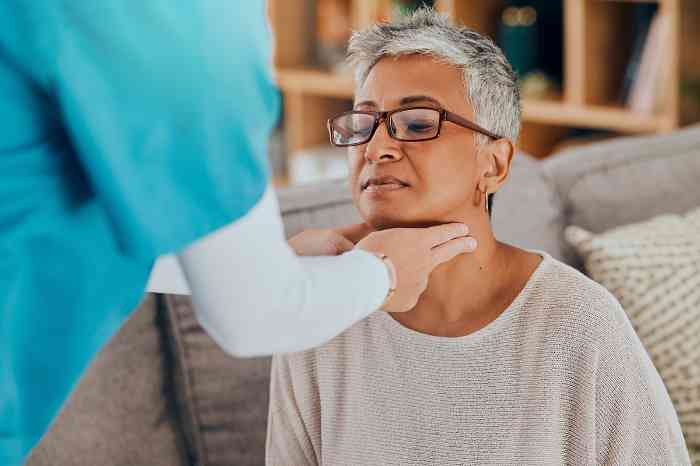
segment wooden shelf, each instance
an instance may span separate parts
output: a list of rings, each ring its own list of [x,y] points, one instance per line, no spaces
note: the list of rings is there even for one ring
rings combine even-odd
[[[619,106],[591,105],[570,104],[560,100],[540,100],[524,99],[523,103],[523,120],[535,123],[610,130],[625,133],[640,133],[662,131],[665,127],[666,122],[663,117],[636,113]],[[344,99],[352,99],[354,91],[353,77],[335,74],[317,69],[290,68],[278,70],[277,75],[278,83],[283,92],[288,92]]]
[[[636,134],[668,131],[700,119],[700,110],[681,102],[681,81],[700,76],[700,0],[555,0],[562,4],[563,80],[561,94],[553,99],[523,99],[523,127],[518,144],[540,156],[547,156],[560,140],[568,137],[571,128],[598,129],[615,133]],[[275,30],[276,78],[284,96],[285,149],[289,155],[298,150],[327,142],[326,119],[335,113],[349,109],[355,88],[352,75],[341,75],[315,68],[315,37],[318,19],[316,8],[321,0],[270,0],[270,18]],[[665,61],[669,74],[665,82],[666,91],[656,114],[638,113],[616,104],[635,37],[630,26],[635,3],[656,3],[660,12],[669,18],[672,33],[667,39]],[[503,0],[437,0],[435,8],[457,21],[493,38],[497,34],[499,14],[508,3]],[[338,0],[347,4],[353,29],[361,29],[383,19],[391,0]]]
[[[581,105],[571,104],[559,101],[541,101],[524,99],[522,103],[523,107],[523,121],[535,123],[596,129],[603,129],[625,133],[641,133],[661,131],[665,129],[666,119],[660,116],[640,114],[619,106],[587,105]]]
[[[354,79],[350,76],[344,76],[317,69],[303,68],[284,68],[276,71],[277,82],[281,90],[285,92],[296,92],[310,95],[352,99],[354,92]]]

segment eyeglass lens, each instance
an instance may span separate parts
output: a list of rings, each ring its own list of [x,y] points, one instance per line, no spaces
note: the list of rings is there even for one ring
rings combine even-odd
[[[407,109],[391,114],[388,122],[390,135],[395,138],[406,141],[417,141],[434,138],[438,134],[440,123],[440,111],[429,109]],[[333,142],[338,145],[344,145],[361,144],[369,141],[373,131],[376,119],[375,115],[364,113],[347,113],[336,118],[331,122]]]

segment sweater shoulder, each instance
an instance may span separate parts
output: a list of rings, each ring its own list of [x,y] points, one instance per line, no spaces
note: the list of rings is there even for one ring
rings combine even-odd
[[[601,340],[612,333],[626,332],[629,325],[629,320],[616,297],[603,286],[572,267],[553,258],[547,258],[550,262],[526,302],[527,313],[534,313],[538,319],[544,320],[551,328],[564,333],[567,338],[584,339],[590,343]]]

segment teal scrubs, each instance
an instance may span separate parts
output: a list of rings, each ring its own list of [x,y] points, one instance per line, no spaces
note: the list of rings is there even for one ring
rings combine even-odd
[[[279,111],[279,98],[270,73],[270,40],[264,1],[94,0],[1,0],[0,5],[0,466],[19,465],[45,432],[87,365],[139,303],[155,257],[177,250],[245,214],[261,197],[267,184],[266,143]]]

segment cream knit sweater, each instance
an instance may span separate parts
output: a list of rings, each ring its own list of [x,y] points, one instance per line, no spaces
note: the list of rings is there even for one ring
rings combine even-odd
[[[273,357],[267,448],[267,466],[483,465],[688,465],[689,460],[679,424],[666,389],[618,302],[607,290],[570,267],[537,250],[544,258],[514,302],[493,322],[475,333],[457,338],[431,336],[407,329],[385,312],[374,313],[318,349]]]

